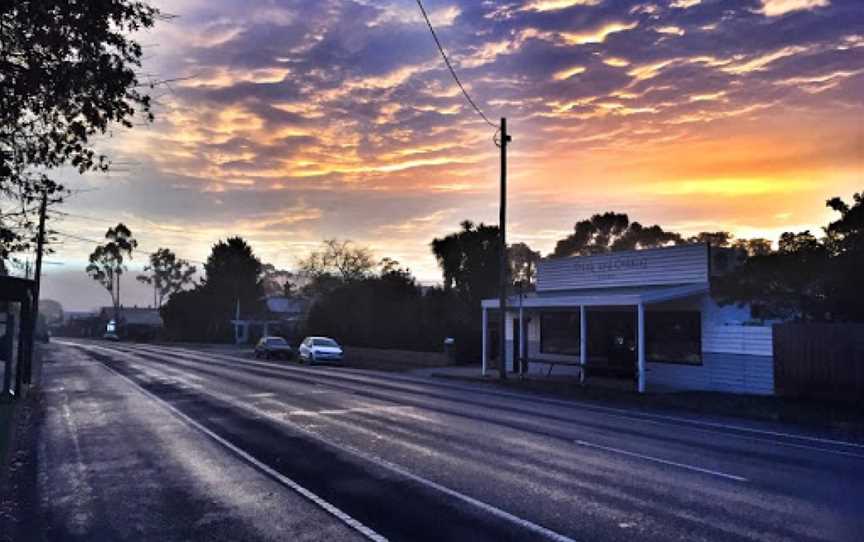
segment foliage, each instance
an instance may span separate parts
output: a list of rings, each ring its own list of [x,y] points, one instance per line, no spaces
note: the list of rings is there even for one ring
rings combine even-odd
[[[683,243],[683,238],[678,234],[666,231],[657,225],[646,227],[637,222],[630,222],[628,215],[623,213],[608,212],[601,214],[595,214],[589,219],[580,221],[575,224],[573,233],[557,242],[552,257],[562,257],[599,254],[614,251],[651,248]]]
[[[357,247],[349,240],[328,239],[323,242],[321,248],[312,252],[298,263],[300,271],[309,280],[315,283],[320,283],[330,279],[335,279],[345,282],[367,278],[374,268],[374,261],[370,251],[364,247]]]
[[[797,233],[787,232],[780,235],[778,251],[760,251],[755,253],[740,267],[733,272],[714,281],[712,288],[716,297],[723,303],[747,303],[756,308],[759,315],[766,317],[816,320],[864,321],[864,294],[859,286],[861,278],[864,274],[864,192],[854,195],[852,206],[837,198],[829,199],[826,206],[841,214],[839,219],[829,223],[824,229],[824,236],[820,239],[808,231]]]
[[[290,271],[276,268],[273,264],[262,264],[262,288],[265,295],[279,295],[290,296],[294,293],[295,285],[294,281],[295,275]]]
[[[109,228],[105,235],[106,243],[96,247],[89,257],[89,263],[86,269],[87,274],[105,288],[111,296],[116,321],[121,303],[121,292],[120,287],[122,274],[126,271],[125,261],[127,257],[131,260],[133,251],[137,246],[137,242],[134,238],[130,229],[124,223],[118,223],[115,227]]]
[[[686,242],[694,244],[709,244],[715,247],[729,247],[734,236],[730,232],[722,231],[717,231],[715,232],[701,232],[696,235],[687,238]]]
[[[730,246],[745,253],[749,256],[767,255],[773,250],[771,241],[763,238],[755,238],[751,239],[738,239],[733,241]]]
[[[466,328],[458,318],[462,312],[459,300],[453,293],[445,293],[441,288],[422,290],[409,270],[394,260],[386,258],[379,264],[379,274],[371,274],[362,279],[342,282],[326,295],[319,297],[313,305],[308,318],[306,330],[307,334],[332,336],[349,345],[424,351],[436,351],[441,350],[444,338]],[[475,337],[464,337],[466,345]]]
[[[432,241],[431,248],[442,271],[444,286],[443,291],[427,293],[428,306],[446,307],[447,313],[443,324],[446,335],[456,338],[459,356],[465,359],[479,359],[482,335],[481,324],[481,300],[497,297],[499,292],[500,240],[498,227],[475,223],[465,220],[460,225],[460,230]],[[529,288],[533,286],[540,254],[522,242],[509,246],[507,252],[509,267],[508,284]]]
[[[3,2],[0,8],[0,105],[0,197],[15,206],[14,213],[0,209],[0,258],[26,247],[32,237],[34,204],[45,192],[53,203],[59,201],[64,189],[48,177],[49,170],[69,165],[81,171],[106,171],[110,165],[106,156],[97,153],[93,145],[93,137],[108,132],[112,125],[131,127],[136,114],[151,120],[150,101],[136,72],[142,57],[141,45],[129,37],[130,33],[152,27],[160,12],[143,1],[131,0],[72,2],[64,0],[41,0],[37,1]]]
[[[829,309],[835,318],[850,321],[864,321],[864,290],[861,285],[864,274],[864,191],[854,194],[851,206],[838,198],[833,198],[827,202],[828,207],[840,214],[840,218],[829,223],[825,229],[824,244],[831,260],[831,269],[826,282],[826,293],[829,303]]]
[[[144,267],[144,271],[149,274],[138,275],[137,280],[145,284],[152,286],[154,294],[154,308],[161,308],[166,298],[180,291],[187,285],[191,283],[197,269],[187,261],[177,257],[175,253],[166,248],[160,248],[149,256],[149,264]]]
[[[62,305],[57,301],[50,299],[40,299],[38,313],[44,317],[45,322],[49,325],[62,324],[64,319],[64,311]]]
[[[204,267],[205,276],[193,290],[177,292],[169,298],[161,310],[166,329],[171,338],[185,340],[227,341],[232,337],[231,322],[239,308],[241,318],[258,317],[263,311],[262,297],[264,292],[262,282],[264,266],[254,253],[250,245],[241,237],[233,237],[214,244]]]
[[[533,288],[536,280],[536,275],[537,265],[541,257],[540,252],[532,250],[526,243],[514,243],[508,247],[508,257],[510,264],[510,275],[514,284],[526,289]]]
[[[444,287],[447,291],[453,289],[469,307],[475,307],[479,310],[481,299],[495,297],[498,291],[500,258],[499,237],[499,230],[497,226],[489,226],[482,223],[475,226],[473,222],[466,220],[461,223],[461,230],[441,238],[434,239],[431,244],[432,251],[442,271]]]

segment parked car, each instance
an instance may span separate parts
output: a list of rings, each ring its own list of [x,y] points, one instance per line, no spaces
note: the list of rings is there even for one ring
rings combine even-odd
[[[326,337],[308,337],[303,340],[298,349],[298,354],[301,362],[317,363],[326,362],[342,362],[344,354],[342,347],[333,339]]]
[[[107,332],[102,335],[102,339],[104,340],[111,341],[120,341],[120,339],[118,335],[112,332]]]
[[[289,344],[284,338],[276,336],[265,336],[259,340],[255,347],[254,353],[256,358],[263,358],[267,359],[276,358],[282,358],[287,360],[293,357],[293,350]]]

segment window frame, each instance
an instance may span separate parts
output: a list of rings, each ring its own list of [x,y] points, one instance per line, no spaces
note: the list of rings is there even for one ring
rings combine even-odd
[[[538,323],[539,331],[539,353],[546,355],[564,356],[578,358],[581,356],[581,343],[583,339],[581,336],[581,320],[578,325],[577,329],[578,345],[579,351],[575,353],[549,352],[545,350],[544,329],[543,321],[545,317],[552,315],[575,315],[577,319],[581,319],[581,313],[578,311],[557,310],[555,311],[543,311],[539,313]]]
[[[646,311],[645,317],[646,321],[645,330],[646,335],[644,344],[646,345],[645,359],[646,363],[652,363],[678,365],[694,367],[700,367],[704,366],[705,358],[703,348],[702,311],[697,309],[692,309],[688,310],[668,310]],[[694,362],[670,359],[654,359],[649,356],[648,349],[649,334],[648,330],[652,315],[663,314],[692,314],[694,313],[698,315],[698,347],[697,351],[699,358],[699,362]]]

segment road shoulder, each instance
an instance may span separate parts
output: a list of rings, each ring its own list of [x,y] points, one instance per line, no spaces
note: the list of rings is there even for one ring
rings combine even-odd
[[[202,540],[356,540],[358,535],[317,506],[258,471],[136,390],[131,384],[76,349],[54,346],[46,360],[42,395],[25,438],[19,439],[16,453],[23,459],[4,499],[9,509],[2,531],[9,540],[91,540],[95,539]]]

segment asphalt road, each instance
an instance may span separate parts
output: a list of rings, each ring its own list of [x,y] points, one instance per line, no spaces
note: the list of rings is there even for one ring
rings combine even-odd
[[[45,411],[39,450],[39,525],[44,539],[263,540],[690,540],[864,540],[864,445],[828,440],[780,425],[733,423],[690,416],[673,416],[537,397],[483,385],[331,367],[304,367],[170,347],[85,342],[52,344],[44,369]]]

